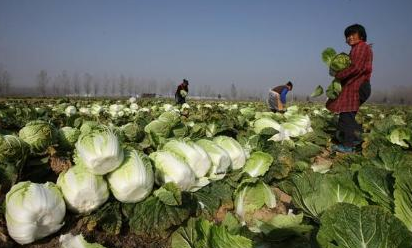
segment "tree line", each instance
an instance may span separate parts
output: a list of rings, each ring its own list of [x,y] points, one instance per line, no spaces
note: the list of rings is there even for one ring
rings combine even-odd
[[[70,74],[65,70],[55,76],[50,76],[46,70],[41,70],[35,77],[35,82],[34,86],[23,89],[13,89],[12,84],[13,78],[9,71],[5,69],[0,65],[0,96],[6,96],[10,95],[21,96],[49,96],[53,97],[68,96],[93,97],[110,96],[118,97],[135,96],[139,94],[148,93],[156,94],[167,97],[173,97],[177,86],[180,82],[170,80],[159,82],[154,79],[149,79],[126,76],[122,75],[118,76],[95,76],[87,72],[80,74],[78,73]],[[209,85],[191,84],[189,90],[191,96],[211,98],[235,99],[244,100],[265,100],[267,97],[267,92],[260,89],[251,90],[237,87],[235,83],[231,83],[227,89],[217,89]],[[412,104],[412,86],[397,86],[388,91],[373,89],[369,102],[388,104]],[[307,95],[301,95],[292,93],[288,97],[288,101],[322,101],[326,99],[312,99]]]

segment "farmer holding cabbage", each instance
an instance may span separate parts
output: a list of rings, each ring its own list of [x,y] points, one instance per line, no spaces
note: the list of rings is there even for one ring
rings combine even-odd
[[[183,81],[177,88],[175,95],[175,99],[177,104],[182,104],[186,102],[186,97],[188,93],[188,87],[189,83],[187,79],[183,79]]]
[[[285,112],[286,96],[288,92],[292,90],[293,86],[293,84],[289,81],[286,85],[282,85],[275,87],[269,91],[269,95],[268,100],[269,108],[274,112]]]
[[[344,32],[346,39],[346,43],[351,46],[350,57],[351,62],[350,66],[338,72],[331,70],[330,74],[338,80],[342,86],[342,92],[334,99],[328,99],[326,106],[330,111],[339,114],[338,130],[343,136],[342,143],[332,147],[333,150],[345,153],[349,152],[353,152],[355,145],[361,143],[361,137],[362,127],[356,122],[355,118],[360,106],[369,98],[371,91],[370,81],[372,70],[372,64],[373,54],[370,45],[366,44],[367,38],[365,28],[357,23],[346,28]]]

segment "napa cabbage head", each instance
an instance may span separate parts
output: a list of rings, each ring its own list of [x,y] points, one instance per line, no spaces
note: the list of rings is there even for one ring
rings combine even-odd
[[[117,200],[127,203],[135,203],[143,200],[151,193],[154,182],[154,173],[150,159],[142,153],[138,153],[135,149],[130,148],[125,149],[125,158],[122,164],[114,171],[108,174],[107,177],[111,191]]]
[[[88,214],[99,207],[104,203],[105,203],[109,196],[109,192],[106,181],[104,180],[103,176],[95,175],[91,173],[82,165],[77,165],[72,167],[68,170],[59,174],[57,184],[60,188],[69,209],[76,213]]]
[[[71,127],[62,127],[62,128],[58,130],[57,137],[58,143],[60,148],[62,148],[64,150],[70,151],[74,149],[75,144],[77,141],[80,134],[81,133],[79,129]]]
[[[188,94],[188,92],[184,90],[182,90],[181,89],[180,94],[182,97],[186,97]]]
[[[29,145],[24,141],[18,137],[13,135],[0,135],[0,166],[3,164],[8,164],[18,168],[23,165],[30,151]]]
[[[412,138],[411,140],[412,135],[412,131],[410,129],[403,127],[398,127],[390,132],[390,133],[387,137],[388,140],[393,144],[394,144],[407,148],[409,147],[409,144],[412,144]]]
[[[69,117],[75,115],[77,112],[77,110],[75,106],[68,106],[65,110],[66,117],[67,116]]]
[[[182,158],[191,168],[195,174],[197,178],[204,177],[208,172],[211,167],[212,163],[207,153],[200,146],[193,142],[188,141],[188,142],[177,140],[171,140],[164,145],[163,149],[171,152]]]
[[[349,55],[345,53],[341,53],[339,54],[338,54],[331,60],[330,67],[332,71],[338,72],[342,71],[342,70],[347,68],[350,66],[351,62]]]
[[[48,147],[52,145],[56,142],[57,133],[53,125],[45,121],[41,120],[35,120],[37,121],[32,121],[26,124],[19,132],[19,137],[30,145],[31,153],[40,155],[45,153]]]
[[[44,184],[39,184],[26,181],[25,182],[21,182],[13,186],[6,196],[6,214],[5,214],[8,232],[11,237],[18,243],[22,245],[31,243],[36,240],[40,239],[56,232],[64,225],[63,221],[66,211],[66,207],[61,193],[54,183],[48,182]]]
[[[272,119],[267,117],[262,117],[264,118],[257,119],[253,124],[253,129],[256,134],[260,134],[264,129],[269,128],[279,131],[281,129],[281,125],[276,121]]]
[[[246,162],[247,155],[246,155],[245,151],[238,141],[237,141],[231,137],[223,136],[218,136],[213,139],[214,142],[225,150],[229,155],[231,159],[231,165],[233,170],[237,170],[243,168]]]
[[[254,178],[255,179],[247,179],[241,182],[235,192],[235,199],[234,203],[235,207],[235,211],[241,220],[243,225],[244,224],[254,221],[253,213],[258,210],[266,206],[268,208],[274,208],[277,204],[276,197],[272,190],[268,185],[261,181]]]
[[[81,234],[74,236],[73,235],[69,233],[70,234],[62,235],[60,236],[59,241],[61,245],[61,248],[105,248],[105,247],[97,243],[88,243]]]
[[[187,163],[182,159],[178,157],[172,153],[167,151],[158,151],[150,154],[149,157],[153,160],[155,167],[155,179],[157,184],[162,185],[166,183],[171,182],[175,183],[182,191],[188,191],[194,186],[196,177],[195,174]]]
[[[143,128],[141,128],[141,126],[136,123],[132,122],[131,122],[124,125],[120,128],[123,132],[126,138],[129,142],[140,142],[144,139],[145,135]]]
[[[326,91],[326,95],[329,99],[333,99],[332,100],[337,98],[341,92],[342,91],[342,87],[339,81],[335,79],[334,79],[328,87]]]
[[[222,179],[230,168],[232,162],[230,156],[222,147],[218,145],[214,142],[210,140],[205,139],[201,139],[201,140],[196,141],[196,144],[200,146],[208,155],[211,159],[212,165],[209,171],[209,178],[212,180],[218,180]]]
[[[82,133],[79,138],[76,144],[77,159],[80,159],[86,168],[92,173],[98,175],[103,175],[116,169],[122,162],[124,157],[123,150],[119,141],[117,137],[111,129],[102,125],[101,127],[93,129],[86,133]]]

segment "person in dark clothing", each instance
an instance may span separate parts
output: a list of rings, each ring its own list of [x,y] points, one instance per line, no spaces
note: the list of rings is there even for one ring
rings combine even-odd
[[[366,43],[367,39],[365,28],[357,23],[346,28],[344,32],[347,44],[351,46],[350,57],[351,61],[351,65],[347,68],[337,73],[332,72],[332,75],[341,82],[342,87],[342,91],[338,97],[333,100],[329,99],[326,104],[327,109],[339,115],[338,126],[338,133],[342,134],[342,143],[332,147],[333,150],[345,153],[353,152],[355,146],[361,142],[361,137],[362,129],[361,125],[356,122],[355,118],[360,106],[368,99],[371,93],[371,88],[370,81],[372,70],[373,53],[370,45]]]
[[[269,91],[268,104],[271,111],[276,112],[285,112],[286,97],[287,93],[293,89],[293,85],[290,81],[286,84],[275,87]]]
[[[175,95],[175,100],[177,104],[181,104],[186,103],[186,97],[188,93],[188,87],[189,83],[187,79],[183,79],[183,81],[177,88]]]

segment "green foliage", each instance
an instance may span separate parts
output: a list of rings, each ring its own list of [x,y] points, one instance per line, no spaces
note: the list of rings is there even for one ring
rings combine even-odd
[[[342,87],[339,81],[335,79],[334,79],[328,87],[326,91],[326,96],[330,99],[336,99],[342,90]]]
[[[315,89],[311,94],[310,97],[317,97],[322,95],[324,91],[322,86],[318,85]]]
[[[32,154],[36,155],[40,155],[45,154],[48,147],[55,144],[57,136],[57,132],[53,126],[45,121],[39,120],[37,121],[32,121],[26,124],[19,132],[19,137],[30,145],[30,149]]]
[[[346,203],[340,203],[326,210],[321,219],[321,226],[317,236],[320,247],[325,248],[333,247],[352,248],[395,248],[400,247],[405,248],[410,247],[412,240],[411,234],[403,224],[389,212],[377,206],[366,206],[360,207]]]
[[[91,231],[97,228],[102,230],[112,235],[117,235],[120,233],[122,225],[122,217],[120,205],[120,202],[107,202],[107,203],[97,210],[97,211],[83,219],[83,223],[85,223],[88,230]]]
[[[273,158],[270,154],[263,152],[259,152],[259,151],[251,154],[249,159],[247,161],[243,170],[243,171],[252,177],[256,177],[264,175],[269,169],[274,159]]]
[[[143,236],[155,239],[167,237],[171,232],[172,227],[181,225],[183,222],[196,213],[198,205],[194,198],[187,194],[182,194],[182,205],[176,206],[165,205],[159,198],[151,196],[142,202],[132,205],[126,213],[126,217],[128,218],[129,222],[130,231],[140,236]]]
[[[400,169],[394,173],[395,179],[396,177],[395,184],[394,196],[395,200],[395,216],[397,217],[405,224],[409,231],[412,231],[412,167],[405,167]]]
[[[165,204],[171,206],[177,206],[182,204],[182,195],[180,190],[177,186],[177,185],[171,182],[164,184],[161,188],[157,189],[153,194],[160,200]]]
[[[305,212],[305,214],[317,221],[318,221],[322,213],[331,206],[340,202],[345,202],[354,204],[359,206],[363,206],[368,204],[361,191],[357,187],[353,181],[349,173],[335,174],[322,174],[308,171],[303,173],[293,175],[290,179],[290,181],[281,185],[283,189],[292,196],[292,200],[295,206]]]
[[[273,242],[277,242],[282,241],[286,239],[294,238],[297,236],[303,236],[306,234],[311,232],[314,226],[303,224],[303,214],[293,215],[295,214],[278,214],[268,221],[262,221],[256,220],[258,229],[263,232],[267,240],[269,240]]]
[[[329,66],[331,64],[332,60],[336,55],[336,51],[333,48],[329,47],[325,49],[322,53],[322,61],[328,65]]]
[[[233,192],[233,188],[226,183],[224,179],[220,181],[217,181],[193,193],[193,195],[197,198],[198,202],[202,205],[202,214],[207,218],[213,218],[221,205],[233,205],[232,196]]]
[[[377,168],[370,165],[368,165],[361,167],[358,173],[358,179],[359,185],[362,191],[366,192],[370,199],[376,204],[381,206],[389,211],[393,211],[394,204],[393,193],[393,179],[391,176],[391,172],[384,169]]]
[[[340,53],[333,57],[333,58],[330,63],[330,69],[336,72],[339,72],[349,67],[351,63],[349,55],[345,53]]]

